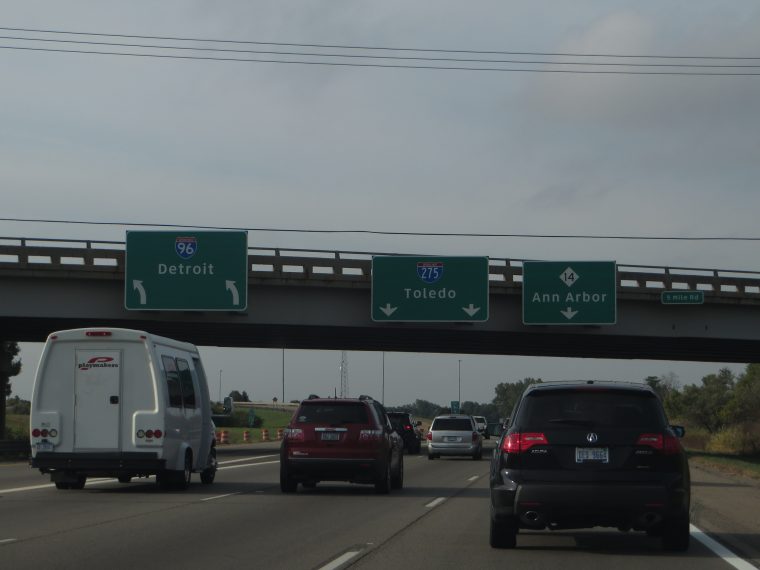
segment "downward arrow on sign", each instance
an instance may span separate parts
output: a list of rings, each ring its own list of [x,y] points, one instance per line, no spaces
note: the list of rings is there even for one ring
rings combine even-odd
[[[397,309],[397,307],[391,307],[390,303],[387,303],[385,307],[379,307],[382,312],[388,317],[390,317]]]
[[[568,320],[571,320],[574,316],[578,314],[578,311],[574,311],[571,307],[567,307],[567,309],[563,311],[561,311],[561,314],[565,316]]]
[[[479,312],[480,308],[481,307],[475,307],[471,302],[469,306],[470,307],[462,307],[462,309],[468,316],[472,317],[477,313]]]

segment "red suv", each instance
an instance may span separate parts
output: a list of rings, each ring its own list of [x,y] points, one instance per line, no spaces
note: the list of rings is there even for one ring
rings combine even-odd
[[[385,410],[381,404],[366,396],[355,399],[339,399],[321,398],[313,396],[301,403],[284,433],[280,455],[280,485],[283,493],[296,492],[298,483],[311,489],[320,481],[326,480],[373,484],[377,493],[386,494],[392,489],[400,489],[403,485],[403,440],[392,428]]]

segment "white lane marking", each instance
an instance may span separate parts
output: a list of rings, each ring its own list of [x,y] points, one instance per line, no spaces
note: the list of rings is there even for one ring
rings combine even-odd
[[[347,562],[361,553],[359,549],[358,551],[349,551],[325,565],[319,568],[318,570],[333,570],[340,567],[343,564]]]
[[[11,543],[17,541],[17,539],[15,538],[11,538],[7,539],[0,539],[0,545],[3,544]]]
[[[218,470],[224,470],[240,468],[256,466],[274,464],[279,463],[279,459],[278,461],[272,461],[256,463],[247,464],[239,465],[232,465],[218,468]]]
[[[432,508],[437,506],[445,501],[447,499],[444,497],[439,497],[424,506],[428,507],[426,508]]]
[[[691,524],[690,529],[692,536],[704,545],[723,560],[738,570],[757,570],[757,567],[744,560],[710,537],[695,525]]]
[[[230,493],[222,495],[209,497],[200,500],[203,501],[209,501],[223,498],[240,494],[242,492],[232,492],[234,493]]]
[[[279,455],[262,455],[264,456],[248,457],[239,459],[223,461],[219,461],[217,465],[224,465],[233,463],[237,463],[247,461],[253,461],[258,459],[262,459],[276,457]]]
[[[466,481],[471,482],[473,482],[480,478],[480,476],[472,476]]]

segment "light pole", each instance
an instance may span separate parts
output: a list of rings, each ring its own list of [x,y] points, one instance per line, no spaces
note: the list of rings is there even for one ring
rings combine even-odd
[[[283,346],[282,353],[282,399],[283,405],[285,402],[285,349]]]
[[[220,369],[219,372],[219,402],[222,402],[222,369]]]
[[[384,406],[384,398],[385,376],[385,352],[382,352],[382,385],[381,398],[381,402]]]
[[[461,410],[461,359],[459,359],[458,362],[458,397],[460,408]]]

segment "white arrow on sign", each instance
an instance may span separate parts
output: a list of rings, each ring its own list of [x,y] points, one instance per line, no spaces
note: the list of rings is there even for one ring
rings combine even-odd
[[[469,306],[470,307],[462,307],[462,309],[468,316],[472,317],[477,313],[479,312],[480,308],[481,307],[475,307],[471,302]]]
[[[385,307],[379,307],[380,310],[388,317],[389,317],[396,311],[398,307],[391,307],[390,303],[387,303]]]
[[[140,298],[140,305],[146,305],[147,301],[147,297],[146,292],[142,284],[143,282],[140,280],[133,280],[133,289],[138,291]]]
[[[561,314],[565,316],[568,320],[571,320],[574,316],[578,314],[578,311],[574,311],[571,307],[567,307],[567,309],[563,311],[561,311]]]
[[[239,305],[239,294],[238,290],[236,286],[236,282],[228,280],[225,282],[226,290],[231,291],[232,295],[233,305]]]

